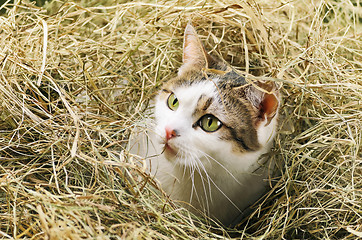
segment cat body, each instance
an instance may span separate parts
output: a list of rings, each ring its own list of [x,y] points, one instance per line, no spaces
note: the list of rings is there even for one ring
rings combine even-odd
[[[272,144],[277,128],[277,113],[279,105],[279,98],[274,83],[260,83],[250,84],[235,70],[221,61],[214,58],[206,52],[192,25],[187,25],[185,30],[183,60],[183,64],[179,70],[178,76],[165,83],[156,99],[155,108],[155,128],[150,133],[149,145],[147,156],[157,156],[148,158],[148,170],[159,182],[163,190],[174,200],[181,202],[190,209],[197,213],[204,213],[226,225],[231,224],[248,206],[252,204],[265,192],[269,170],[266,160],[262,155],[268,152]]]

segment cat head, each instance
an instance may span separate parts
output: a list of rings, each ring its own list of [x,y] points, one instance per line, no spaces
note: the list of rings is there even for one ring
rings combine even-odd
[[[229,158],[239,158],[249,153],[257,152],[269,144],[274,137],[277,120],[277,113],[279,106],[279,95],[274,83],[258,82],[251,84],[247,82],[243,76],[222,61],[213,57],[207,53],[193,27],[189,23],[185,30],[183,52],[183,65],[179,68],[178,76],[165,83],[157,98],[155,107],[156,129],[164,148],[165,157],[170,161],[187,166],[195,166],[200,165],[205,166],[206,162],[214,160],[218,162],[225,161]]]

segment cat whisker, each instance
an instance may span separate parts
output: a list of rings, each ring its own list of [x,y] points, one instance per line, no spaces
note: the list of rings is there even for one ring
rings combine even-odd
[[[241,185],[240,181],[223,165],[221,163],[211,156],[204,152],[200,151],[201,154],[203,154],[203,156],[209,160],[210,159],[211,159],[226,171],[237,183]]]
[[[194,196],[200,204],[204,205],[203,207],[206,212],[209,212],[210,206],[209,204],[213,201],[212,196],[212,184],[240,213],[241,211],[233,201],[220,188],[214,181],[208,172],[204,164],[201,159],[207,160],[209,163],[214,162],[218,165],[230,175],[237,183],[241,185],[240,181],[222,164],[214,158],[208,154],[198,149],[192,148],[185,144],[183,144],[177,147],[182,150],[177,153],[177,158],[182,161],[181,165],[183,165],[184,172],[183,173],[183,177],[186,178],[186,173],[190,174],[191,184],[191,191],[189,200],[191,203]],[[203,189],[204,199],[200,196],[198,190],[195,185],[196,177],[200,178],[202,189]],[[198,176],[195,176],[195,172],[196,172]]]
[[[196,196],[197,201],[200,203],[205,202],[207,211],[209,211],[209,203],[210,201],[208,195],[208,191],[211,199],[211,185],[209,180],[208,182],[209,177],[205,168],[199,158],[199,153],[198,155],[199,150],[190,148],[188,145],[182,144],[179,148],[184,150],[179,153],[178,157],[183,160],[184,168],[183,178],[184,177],[188,169],[189,171],[192,186],[191,187],[190,202],[192,202],[193,197]],[[196,176],[200,178],[205,198],[204,202],[199,195],[200,193],[196,187],[195,180]],[[197,175],[194,175],[196,171]],[[205,183],[207,179],[207,184]]]
[[[196,158],[190,148],[186,145],[182,146],[182,149],[185,149],[181,156],[184,161],[184,177],[187,170],[189,170],[191,181],[192,186],[191,187],[190,201],[191,203],[194,195],[194,192],[198,201],[199,199],[200,201],[197,190],[195,186],[195,170],[197,167],[197,165],[195,161]]]
[[[217,185],[207,173],[207,172],[204,166],[199,158],[196,158],[197,162],[199,163],[198,165],[202,166],[202,168],[207,178],[209,186],[209,189],[210,199],[211,197],[212,199],[210,182],[214,185],[219,192],[231,203],[240,213],[241,211],[237,206]],[[214,161],[226,171],[237,183],[241,185],[241,183],[234,177],[232,173],[228,170],[220,163],[215,159],[209,155],[199,150],[199,154],[200,153],[208,160],[212,159]],[[207,199],[206,195],[206,191],[205,194],[205,196]],[[202,176],[201,179],[203,179]],[[201,173],[200,174],[201,176]],[[204,190],[205,192],[205,189]]]
[[[197,167],[198,173],[199,173],[203,188],[203,190],[205,198],[206,206],[207,212],[209,212],[209,203],[211,203],[213,199],[212,200],[211,186],[210,181],[211,177],[208,174],[203,164],[200,160],[201,159],[197,158],[195,159],[198,164],[196,165]],[[205,178],[206,176],[206,180],[208,188],[208,192],[205,184]],[[201,171],[202,169],[203,173]],[[200,168],[201,166],[201,170]],[[205,177],[203,176],[205,175]],[[210,197],[210,201],[209,199]]]
[[[241,213],[242,212],[238,206],[222,191],[219,187],[219,186],[216,185],[214,181],[210,178],[210,179],[213,184],[226,199]]]

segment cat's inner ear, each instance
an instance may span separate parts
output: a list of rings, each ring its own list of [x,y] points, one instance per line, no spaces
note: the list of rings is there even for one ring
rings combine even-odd
[[[268,125],[274,117],[276,114],[278,109],[279,103],[279,102],[275,94],[272,94],[264,93],[264,95],[263,99],[260,104],[259,113],[260,118],[262,119],[266,119],[267,121],[266,125]]]
[[[265,126],[267,126],[275,116],[278,110],[279,104],[279,97],[278,99],[279,94],[274,83],[262,83],[260,82],[256,84],[259,88],[252,86],[248,89],[246,96],[252,104],[257,110],[258,114],[256,122],[257,126],[261,122],[266,121]]]
[[[192,25],[191,24],[187,24],[184,35],[183,52],[183,64],[180,68],[178,74],[181,75],[185,72],[192,68],[200,70],[203,68],[208,68],[210,61],[212,61],[212,57],[208,54],[203,46],[201,41]]]

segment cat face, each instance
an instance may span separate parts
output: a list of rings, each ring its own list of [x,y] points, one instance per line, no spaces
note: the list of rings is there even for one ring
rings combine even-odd
[[[222,114],[223,112],[217,101],[217,90],[213,81],[203,81],[187,86],[183,86],[173,87],[172,85],[164,88],[158,97],[156,107],[156,118],[157,124],[156,131],[161,139],[161,143],[165,145],[164,152],[166,158],[177,163],[187,165],[197,164],[198,159],[214,155],[218,145],[220,147],[221,129],[224,127],[222,122],[223,118]]]
[[[155,108],[156,126],[156,132],[164,149],[163,153],[168,160],[186,166],[200,166],[204,167],[215,162],[221,165],[223,161],[257,151],[265,145],[274,136],[263,136],[272,134],[267,130],[271,127],[275,127],[275,117],[279,103],[276,95],[266,93],[247,83],[243,77],[230,67],[207,54],[193,28],[189,24],[185,31],[183,65],[179,70],[178,76],[166,83],[158,96]],[[267,83],[257,84],[269,92],[275,90],[275,86]],[[269,126],[272,121],[272,126]]]

